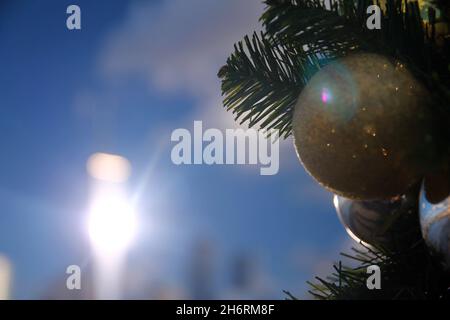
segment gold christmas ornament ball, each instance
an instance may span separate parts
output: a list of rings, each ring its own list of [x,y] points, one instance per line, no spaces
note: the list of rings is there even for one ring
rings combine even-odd
[[[429,105],[430,94],[401,63],[392,61],[380,55],[364,53],[358,53],[336,60],[323,68],[313,76],[302,91],[296,104],[293,116],[293,126],[294,142],[299,159],[309,173],[323,186],[334,193],[352,199],[388,199],[404,193],[414,183],[420,180],[432,162],[435,152],[432,129],[432,116]]]

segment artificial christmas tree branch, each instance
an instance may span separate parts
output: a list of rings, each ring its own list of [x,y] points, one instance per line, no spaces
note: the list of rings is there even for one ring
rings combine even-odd
[[[227,60],[227,65],[220,70],[218,75],[222,78],[222,91],[227,94],[224,100],[224,106],[235,114],[241,123],[248,121],[250,127],[258,123],[265,129],[276,129],[280,130],[280,136],[289,134],[291,130],[290,118],[291,110],[301,90],[311,75],[321,67],[321,61],[317,57],[306,54],[302,48],[292,47],[288,45],[272,45],[263,34],[259,35],[255,33],[251,38],[247,37],[236,45],[234,52]]]

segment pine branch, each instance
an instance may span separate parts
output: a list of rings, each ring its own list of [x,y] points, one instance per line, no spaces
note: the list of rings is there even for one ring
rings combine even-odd
[[[266,33],[274,43],[278,44],[283,43],[289,43],[294,44],[298,47],[307,46],[309,53],[318,53],[331,57],[342,56],[353,50],[357,49],[362,43],[372,43],[373,32],[368,39],[356,35],[364,29],[365,17],[365,13],[358,12],[353,0],[345,0],[339,5],[337,1],[332,2],[331,10],[327,10],[323,2],[317,1],[266,0],[267,9],[260,19],[266,31]],[[370,1],[364,0],[365,4]]]
[[[263,34],[259,35],[255,33],[251,39],[247,36],[234,47],[234,53],[228,58],[226,66],[222,67],[218,74],[222,81],[222,91],[225,95],[224,106],[236,115],[236,119],[240,119],[241,124],[248,121],[250,128],[260,122],[261,127],[268,129],[276,129],[280,131],[280,136],[289,136],[291,129],[291,114],[297,98],[301,90],[312,75],[320,68],[323,63],[318,57],[306,54],[304,50],[288,45],[272,45]]]

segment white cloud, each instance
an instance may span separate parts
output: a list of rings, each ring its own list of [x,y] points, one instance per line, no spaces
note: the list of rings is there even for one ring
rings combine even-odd
[[[234,43],[242,39],[244,35],[260,29],[259,17],[263,11],[263,3],[259,0],[246,1],[238,0],[217,1],[203,0],[175,0],[162,2],[161,4],[137,2],[131,7],[123,24],[111,35],[101,56],[101,70],[105,76],[112,77],[133,74],[145,77],[149,84],[166,91],[177,90],[186,90],[194,96],[204,99],[208,99],[219,94],[219,81],[216,76],[218,70],[225,63],[227,56],[231,53]]]
[[[203,120],[205,127],[222,129],[242,127],[234,119],[234,115],[223,108],[220,86],[220,80],[216,77],[220,67],[225,64],[227,58],[233,50],[233,45],[246,35],[261,29],[260,17],[265,5],[259,0],[246,1],[238,0],[217,1],[203,0],[173,0],[159,4],[138,2],[131,7],[123,23],[111,33],[105,44],[99,60],[100,72],[109,82],[136,76],[145,79],[149,87],[156,88],[165,93],[184,92],[196,98],[196,108],[186,117],[186,125],[192,125],[193,120]],[[280,141],[281,161],[293,158],[282,156],[288,152],[293,152],[292,140]],[[298,163],[292,166],[292,161],[287,161],[290,168],[299,169]]]
[[[196,106],[184,121],[189,125],[195,120],[203,120],[206,127],[227,128],[237,127],[232,114],[223,109],[220,87],[220,81],[217,77],[217,72],[233,49],[233,44],[242,39],[246,35],[260,28],[259,18],[263,11],[264,5],[260,0],[245,1],[237,0],[218,1],[202,0],[173,0],[157,4],[150,2],[137,2],[131,6],[123,22],[109,35],[99,56],[99,72],[106,81],[125,81],[129,77],[143,78],[148,84],[149,88],[156,88],[167,94],[185,92],[196,99]]]

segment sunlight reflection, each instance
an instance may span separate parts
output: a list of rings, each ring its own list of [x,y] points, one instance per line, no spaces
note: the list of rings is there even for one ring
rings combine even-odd
[[[95,294],[97,299],[120,299],[127,250],[135,237],[137,229],[137,218],[135,210],[127,196],[124,183],[128,178],[131,168],[127,159],[117,155],[97,153],[89,158],[87,166],[89,174],[93,177],[92,186],[91,204],[88,217],[87,225],[95,260]]]
[[[324,88],[322,89],[321,98],[323,103],[328,103],[330,100],[331,96],[330,95],[330,91],[329,93],[328,89]]]

